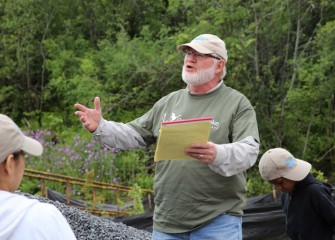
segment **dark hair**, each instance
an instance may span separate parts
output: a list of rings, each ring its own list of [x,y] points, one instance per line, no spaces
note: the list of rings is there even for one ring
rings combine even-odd
[[[13,153],[14,157],[14,159],[18,160],[16,159],[18,159],[20,155],[24,155],[25,154],[23,150],[21,150]]]
[[[20,155],[24,155],[26,153],[22,150],[19,150],[19,151],[12,153],[14,157],[15,160],[18,160]],[[1,162],[1,163],[5,162],[8,156],[4,159],[5,160]]]

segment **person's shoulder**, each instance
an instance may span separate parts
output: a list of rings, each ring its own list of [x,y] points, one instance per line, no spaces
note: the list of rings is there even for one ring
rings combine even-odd
[[[25,196],[20,194],[21,193],[12,192],[8,192],[4,191],[2,195],[2,201],[6,201],[10,202],[13,205],[20,204],[20,206],[30,206],[36,204],[40,203],[39,202],[38,200],[29,198]]]
[[[39,202],[38,205],[39,206],[35,206],[36,210],[42,211],[42,210],[47,213],[49,212],[50,213],[58,212],[56,213],[60,212],[59,211],[56,206],[52,205],[54,204]]]
[[[186,88],[181,88],[183,89],[179,89],[171,92],[164,97],[170,97],[175,95],[188,93],[190,91]]]
[[[224,85],[222,89],[222,90],[230,93],[236,96],[242,97],[243,98],[247,98],[243,93],[236,89],[235,88]]]
[[[17,194],[12,194],[10,200],[7,200],[7,202],[11,202],[13,210],[17,212],[21,212],[21,217],[20,222],[16,230],[18,235],[25,236],[29,235],[30,239],[42,239],[46,234],[50,234],[50,239],[75,239],[74,234],[69,225],[66,218],[56,206],[50,203],[39,202],[39,200],[27,197],[23,195]]]
[[[188,93],[188,90],[186,89],[181,89],[171,92],[164,96],[160,98],[157,102],[158,103],[160,103],[168,101],[171,99],[175,99],[173,98],[186,94],[184,93]]]
[[[63,216],[62,214],[54,205],[47,203],[38,202],[37,204],[33,205],[29,211],[28,216],[31,220],[40,221],[45,222],[43,221],[47,221],[53,219],[63,218]]]
[[[244,106],[251,109],[252,105],[249,99],[241,92],[231,87],[224,85],[222,87],[222,96],[225,96],[227,99]]]
[[[329,184],[326,184],[316,180],[313,184],[310,184],[306,186],[307,189],[310,194],[315,196],[316,195],[322,195],[327,194],[325,195],[331,196],[332,194],[333,188],[334,187]]]

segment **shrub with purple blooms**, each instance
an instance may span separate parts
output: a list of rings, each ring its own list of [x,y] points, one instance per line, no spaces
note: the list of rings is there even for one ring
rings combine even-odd
[[[132,186],[135,184],[143,188],[152,189],[153,176],[153,172],[149,163],[149,156],[142,150],[120,151],[117,149],[104,147],[94,141],[92,137],[88,138],[76,136],[69,140],[64,140],[51,131],[40,130],[36,131],[26,131],[25,134],[39,141],[44,146],[44,151],[42,157],[26,156],[26,168],[47,172],[81,178],[85,178],[86,174],[93,174],[92,179],[98,181]],[[40,182],[29,179],[24,179],[20,190],[29,192],[29,189],[35,189],[39,187]],[[48,187],[57,190],[65,187],[55,183],[49,183]],[[79,190],[76,194],[81,194]]]

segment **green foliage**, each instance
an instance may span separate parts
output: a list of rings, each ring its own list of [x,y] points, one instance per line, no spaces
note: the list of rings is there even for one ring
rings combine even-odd
[[[74,104],[79,102],[92,108],[94,96],[101,96],[104,119],[126,122],[142,115],[160,98],[170,92],[185,87],[180,77],[183,60],[182,55],[175,50],[178,45],[189,41],[199,34],[212,33],[221,36],[226,42],[228,53],[226,84],[245,94],[256,109],[261,139],[261,153],[272,147],[285,147],[297,157],[308,161],[332,181],[334,177],[335,136],[334,123],[334,97],[335,87],[333,62],[335,51],[335,5],[334,1],[317,1],[313,0],[291,1],[192,0],[188,1],[133,0],[119,1],[96,0],[92,1],[65,0],[43,1],[3,1],[0,5],[0,27],[1,31],[0,58],[0,100],[1,112],[9,115],[25,129],[36,132],[40,129],[49,133],[44,135],[47,143],[43,160],[35,159],[27,165],[42,170],[75,175],[83,174],[93,169],[95,177],[105,181],[117,180],[132,185],[137,183],[142,187],[151,188],[154,169],[151,151],[112,152],[106,156],[96,144],[87,146],[92,136],[84,130],[74,112]],[[248,191],[253,195],[267,190],[258,179],[257,172],[250,169],[252,177],[248,179]],[[91,153],[97,158],[93,162]]]
[[[117,169],[117,173],[115,177],[117,178],[120,184],[132,185],[137,184],[142,188],[147,189],[152,189],[153,179],[153,171],[150,167],[150,162],[154,158],[148,154],[143,150],[131,150],[129,151],[121,151],[116,154],[116,158],[114,162],[115,168]]]
[[[319,170],[317,170],[313,168],[312,168],[311,172],[315,177],[316,179],[322,182],[329,182],[328,179],[326,179],[323,172]]]
[[[19,190],[26,193],[35,194],[40,194],[40,190],[41,190],[39,185],[40,183],[40,181],[36,179],[32,179],[24,177],[24,178],[19,187]]]
[[[94,179],[94,170],[91,170],[85,173],[85,183],[83,187],[81,189],[81,193],[83,193],[82,198],[85,202],[85,209],[89,211],[94,209],[96,207],[101,203],[103,203],[106,201],[106,197],[105,199],[104,194],[97,194],[95,195],[95,199],[93,199],[93,191],[95,191],[98,189],[95,189],[91,186]]]
[[[91,170],[85,173],[85,183],[83,187],[82,186],[82,191],[84,195],[83,196],[83,200],[87,201],[88,202],[92,203],[92,196],[93,196],[92,192],[93,188],[89,185],[91,185],[93,180],[94,180],[94,170]]]
[[[272,187],[270,183],[262,179],[258,171],[258,166],[255,165],[255,166],[248,171],[247,178],[247,186],[246,184],[247,191],[247,195],[248,197],[261,195],[270,193],[272,191]]]
[[[134,214],[140,214],[144,213],[144,207],[142,203],[142,192],[140,187],[136,184],[135,184],[130,188],[132,189],[128,192],[129,198],[130,196],[132,200],[133,198],[133,207],[131,213]]]
[[[334,162],[329,160],[333,159],[333,153],[335,140],[334,135],[334,100],[335,84],[333,80],[335,76],[332,60],[335,56],[335,39],[334,35],[335,31],[335,26],[334,22],[330,22],[324,26],[320,28],[314,42],[310,45],[318,50],[315,57],[305,53],[301,58],[301,65],[298,71],[297,87],[288,94],[287,107],[288,112],[285,117],[288,129],[291,129],[290,134],[295,140],[296,144],[292,149],[300,154],[301,158],[308,160],[315,166],[325,172],[328,176],[333,177]],[[327,164],[324,160],[329,159]]]

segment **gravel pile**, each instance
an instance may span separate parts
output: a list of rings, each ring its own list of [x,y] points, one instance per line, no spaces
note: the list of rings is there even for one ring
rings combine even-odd
[[[78,240],[102,240],[106,239],[111,240],[151,240],[151,233],[128,226],[122,223],[114,222],[108,219],[100,218],[89,213],[78,209],[73,207],[68,206],[62,203],[38,196],[32,195],[25,193],[19,192],[17,193],[25,196],[29,198],[36,199],[42,202],[53,204],[55,206],[60,210],[67,220],[74,232],[74,233]]]

